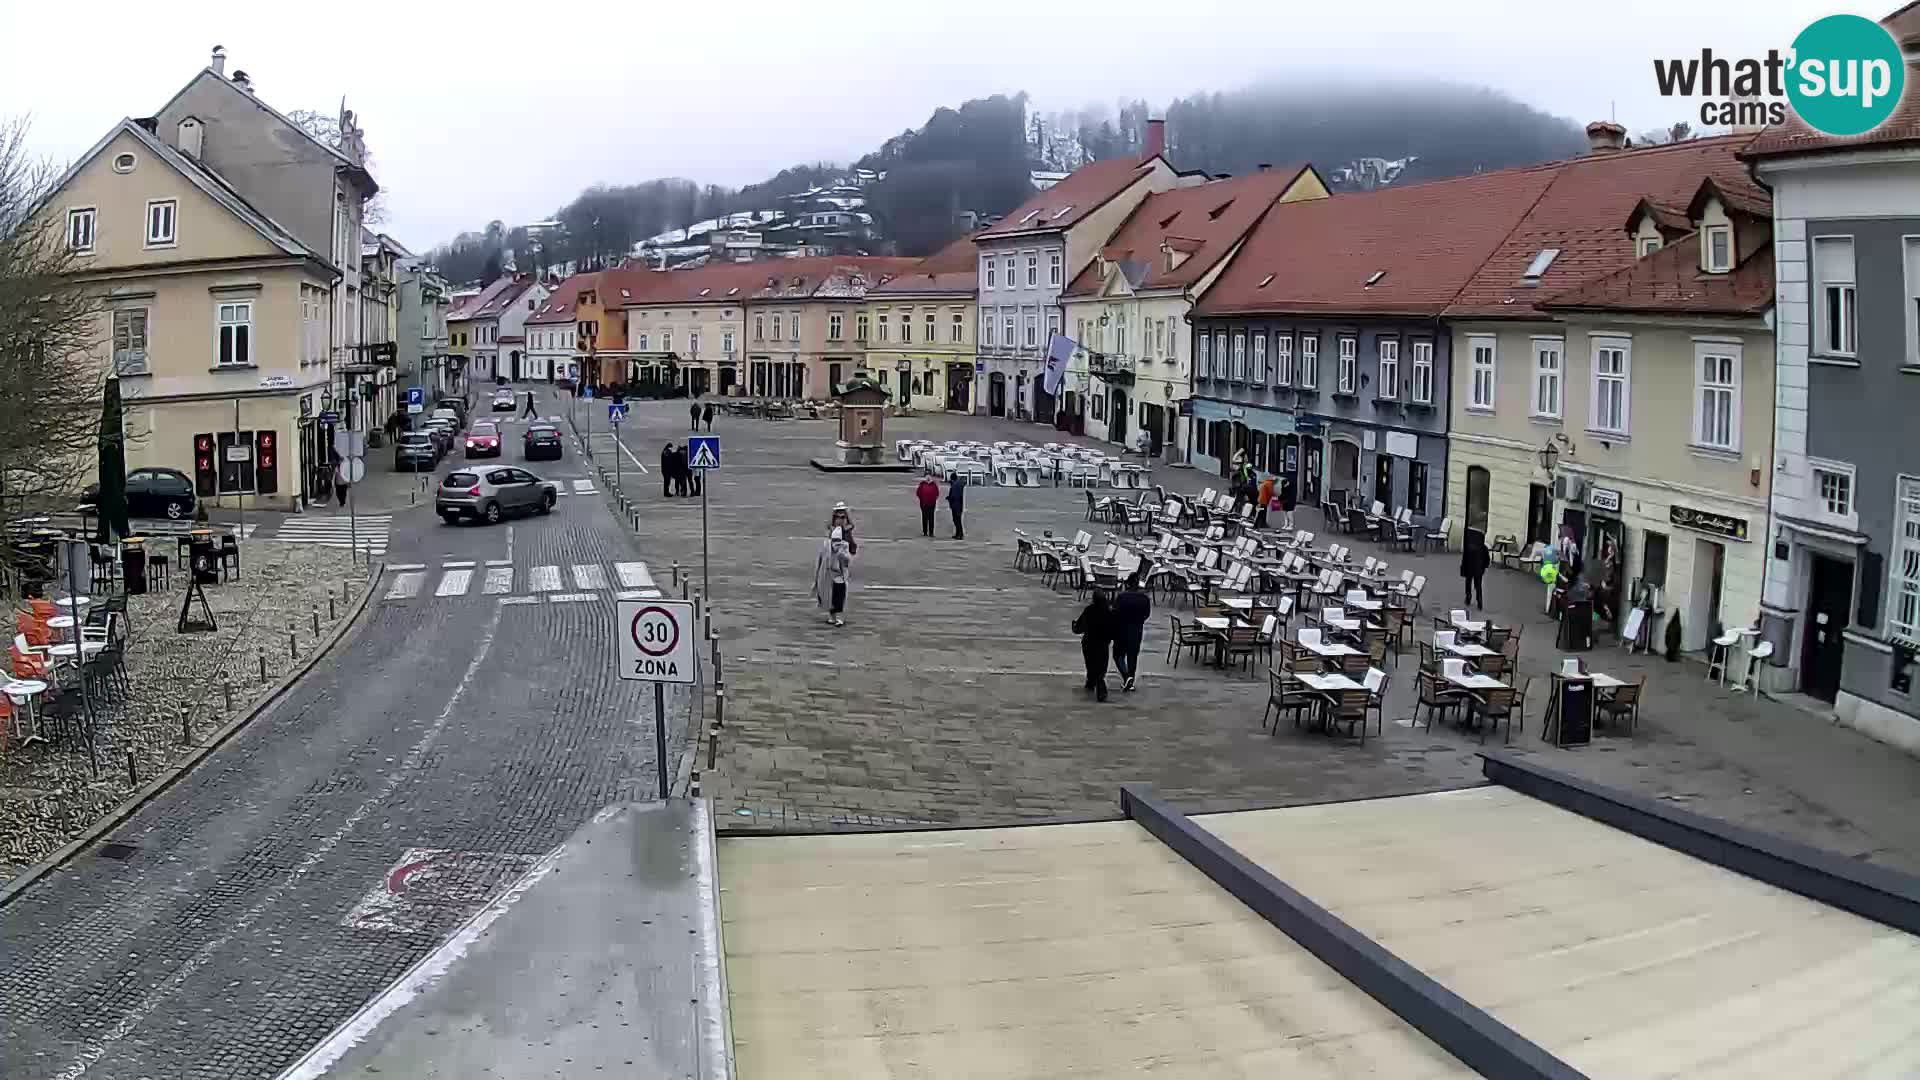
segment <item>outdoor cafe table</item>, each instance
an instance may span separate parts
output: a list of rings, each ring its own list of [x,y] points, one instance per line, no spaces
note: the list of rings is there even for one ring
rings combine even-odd
[[[83,609],[91,604],[91,598],[87,596],[71,596],[58,598],[54,602],[56,606],[70,608],[78,608]]]
[[[1316,644],[1297,641],[1298,646],[1323,658],[1339,658],[1352,655],[1360,655],[1360,650],[1344,644],[1323,642]]]
[[[50,645],[47,652],[53,657],[70,660],[76,656],[78,650],[75,644],[69,643]],[[85,641],[80,644],[87,658],[91,658],[106,648],[106,643],[99,641]]]
[[[0,694],[4,694],[13,706],[14,716],[14,735],[21,743],[43,739],[39,732],[38,713],[36,699],[47,691],[48,684],[38,679],[10,679],[4,684],[0,684]]]
[[[1466,633],[1474,635],[1482,634],[1486,631],[1488,624],[1485,620],[1479,621],[1455,619],[1450,617],[1449,622],[1455,628]]]
[[[1450,675],[1445,678],[1448,682],[1469,690],[1479,690],[1507,688],[1508,684],[1497,678],[1477,673],[1473,674]]]
[[[1325,693],[1366,689],[1365,685],[1355,681],[1342,674],[1294,673],[1294,677],[1304,684],[1319,692]]]
[[[1452,645],[1440,645],[1436,640],[1436,646],[1442,650],[1457,656],[1474,659],[1497,655],[1496,651],[1474,643],[1460,642],[1456,640]]]
[[[1326,626],[1344,631],[1348,633],[1359,633],[1364,625],[1363,621],[1359,619],[1339,618],[1323,618],[1322,621]]]
[[[1346,607],[1371,612],[1379,611],[1384,605],[1381,601],[1370,599],[1347,598],[1344,603]]]

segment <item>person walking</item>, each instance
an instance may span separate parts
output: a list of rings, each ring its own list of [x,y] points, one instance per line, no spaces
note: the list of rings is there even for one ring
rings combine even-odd
[[[1268,528],[1268,514],[1270,506],[1273,500],[1276,477],[1268,476],[1259,483],[1256,496],[1256,512],[1254,522],[1256,528]]]
[[[1152,602],[1150,597],[1141,587],[1140,574],[1137,570],[1127,577],[1122,590],[1113,602],[1113,629],[1112,650],[1114,665],[1122,679],[1123,690],[1131,692],[1135,689],[1137,665],[1145,624],[1152,614]]]
[[[915,491],[921,515],[922,535],[929,538],[934,536],[935,511],[939,497],[939,485],[930,475],[923,475]]]
[[[830,531],[829,537],[822,545],[817,557],[815,581],[815,597],[820,606],[827,609],[827,625],[844,626],[843,615],[853,553],[842,529],[836,527]]]
[[[830,518],[830,529],[840,529],[849,546],[850,553],[857,556],[858,552],[858,545],[855,526],[851,518],[850,510],[844,502],[836,502]]]
[[[702,416],[707,433],[711,433],[716,410],[713,404],[709,403],[705,405]]]
[[[1296,490],[1294,477],[1288,476],[1279,485],[1279,495],[1280,505],[1283,516],[1283,529],[1289,533],[1295,532],[1294,512],[1296,504]]]
[[[535,405],[535,396],[533,390],[528,390],[525,399],[524,409],[521,415],[521,419],[530,418],[537,418],[537,413]]]
[[[947,498],[954,530],[954,540],[964,540],[964,529],[963,520],[965,501],[966,478],[964,474],[955,474],[950,482]]]
[[[1481,531],[1477,529],[1467,529],[1464,535],[1461,564],[1461,574],[1465,583],[1466,603],[1478,609],[1484,609],[1484,577],[1490,562],[1490,554]]]
[[[669,441],[663,446],[660,455],[660,470],[663,489],[663,497],[670,497],[674,494],[673,485],[675,476],[674,457],[675,451],[673,442]]]
[[[1085,689],[1094,692],[1098,701],[1107,701],[1108,693],[1105,678],[1113,632],[1113,617],[1106,594],[1096,590],[1092,594],[1088,604],[1073,622],[1071,628],[1073,632],[1081,636],[1083,658],[1086,674]]]
[[[700,431],[701,407],[698,402],[694,402],[689,405],[690,426],[690,430],[696,432]]]

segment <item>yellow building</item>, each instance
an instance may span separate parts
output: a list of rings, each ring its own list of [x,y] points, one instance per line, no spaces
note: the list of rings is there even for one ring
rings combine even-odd
[[[856,343],[864,342],[866,362],[877,382],[891,392],[896,406],[970,413],[976,324],[978,266],[972,236],[964,236],[895,277],[869,289],[854,328]]]
[[[179,150],[133,120],[123,120],[87,152],[56,185],[40,211],[62,221],[67,243],[81,255],[81,279],[101,297],[98,361],[117,370],[125,399],[128,467],[174,467],[194,478],[203,503],[291,508],[299,504],[304,468],[326,467],[299,438],[301,422],[325,407],[330,339],[329,290],[339,274],[335,266],[250,205],[192,154],[199,145],[198,124],[180,133]]]

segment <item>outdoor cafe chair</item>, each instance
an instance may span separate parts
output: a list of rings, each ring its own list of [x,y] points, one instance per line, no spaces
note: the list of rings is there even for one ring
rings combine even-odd
[[[1423,666],[1416,674],[1417,697],[1413,721],[1417,724],[1424,716],[1426,729],[1430,732],[1435,715],[1443,715],[1466,704],[1467,696],[1465,691],[1449,683],[1437,672],[1428,670]]]
[[[1391,523],[1392,533],[1392,546],[1413,552],[1415,544],[1415,534],[1410,522],[1397,520]]]
[[[1086,521],[1113,521],[1114,500],[1109,497],[1096,498],[1091,489],[1084,491],[1086,503]]]
[[[1426,533],[1425,539],[1430,550],[1447,550],[1450,545],[1450,540],[1453,523],[1451,517],[1443,517],[1437,529]]]
[[[1051,551],[1038,551],[1036,555],[1038,568],[1042,576],[1043,583],[1050,589],[1056,589],[1058,580],[1064,572],[1063,562],[1057,554]]]
[[[1073,538],[1073,548],[1077,551],[1083,552],[1087,550],[1090,545],[1092,540],[1092,536],[1090,532],[1085,530],[1078,530]]]
[[[1369,625],[1362,629],[1363,650],[1374,667],[1383,667],[1387,661],[1388,636],[1384,629]]]
[[[1601,713],[1608,721],[1625,720],[1629,736],[1637,726],[1637,718],[1640,704],[1644,691],[1646,677],[1643,673],[1636,682],[1613,689],[1612,693],[1596,702]]]
[[[1507,675],[1508,666],[1504,654],[1496,653],[1494,655],[1481,657],[1477,659],[1474,665],[1478,673],[1493,678],[1503,678]]]
[[[1340,723],[1346,726],[1348,735],[1358,733],[1360,741],[1363,745],[1366,738],[1366,726],[1368,713],[1374,709],[1374,694],[1362,688],[1354,690],[1342,690],[1323,695],[1323,722],[1329,730]]]
[[[1173,589],[1177,594],[1186,598],[1195,606],[1210,599],[1212,588],[1208,579],[1202,576],[1176,571],[1169,572],[1175,574],[1176,583]]]
[[[1016,540],[1016,551],[1014,559],[1014,566],[1016,570],[1026,570],[1037,562],[1031,539],[1024,534],[1018,534]]]
[[[1512,725],[1514,717],[1521,711],[1517,704],[1522,700],[1520,692],[1512,687],[1498,687],[1470,693],[1468,709],[1470,722],[1482,722],[1479,733],[1480,742],[1484,743],[1489,728],[1496,727],[1503,720],[1507,723],[1506,742],[1511,743]]]
[[[1296,727],[1300,725],[1302,715],[1311,713],[1320,701],[1318,695],[1304,683],[1293,677],[1293,671],[1269,669],[1270,692],[1268,701],[1262,716],[1262,730],[1268,730],[1268,714],[1273,716],[1271,731],[1277,735],[1280,717],[1291,716]]]
[[[1357,680],[1371,667],[1371,658],[1364,650],[1344,655],[1338,658],[1338,668],[1341,673]]]
[[[1170,616],[1172,625],[1167,659],[1172,666],[1177,668],[1179,653],[1189,649],[1197,663],[1201,649],[1214,647],[1219,639],[1214,632],[1196,624],[1185,624],[1176,616]]]
[[[1249,678],[1252,674],[1252,663],[1253,657],[1262,653],[1266,649],[1261,641],[1259,628],[1243,622],[1235,622],[1230,625],[1224,641],[1225,662],[1231,667],[1236,658],[1244,658]]]
[[[1419,669],[1438,675],[1441,670],[1437,648],[1433,643],[1426,641],[1416,641],[1419,655]]]
[[[1275,644],[1282,624],[1282,618],[1278,611],[1270,611],[1264,617],[1256,633],[1256,642],[1270,664],[1272,663]]]

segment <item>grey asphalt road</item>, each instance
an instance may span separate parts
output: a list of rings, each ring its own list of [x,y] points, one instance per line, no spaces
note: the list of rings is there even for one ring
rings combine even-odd
[[[278,705],[106,838],[134,849],[124,860],[89,851],[0,911],[0,1073],[6,1080],[272,1077],[432,947],[535,858],[609,803],[655,798],[651,688],[616,678],[611,627],[619,574],[646,557],[613,518],[570,445],[566,461],[531,466],[567,490],[553,514],[495,527],[442,525],[425,506],[395,515],[388,569],[358,627]],[[683,753],[690,695],[671,694],[669,757]]]

